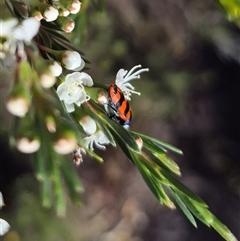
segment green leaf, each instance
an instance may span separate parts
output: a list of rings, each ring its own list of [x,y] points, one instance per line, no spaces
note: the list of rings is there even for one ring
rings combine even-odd
[[[50,177],[46,177],[45,179],[41,181],[41,192],[42,202],[42,206],[46,208],[50,208],[52,205],[52,181],[48,178]]]
[[[180,208],[192,224],[196,227],[197,227],[196,221],[195,220],[193,216],[190,211],[189,211],[187,207],[180,197],[178,196],[176,192],[174,192],[170,187],[169,190],[171,194]]]
[[[42,150],[41,145],[39,151],[33,153],[33,157],[32,161],[35,175],[38,180],[40,181],[44,181],[47,177],[46,163],[47,159],[44,158],[42,153],[41,150]]]
[[[159,201],[161,203],[163,203],[170,208],[174,210],[175,206],[165,192],[159,180],[150,170],[152,170],[151,168],[149,171],[149,166],[147,165],[145,165],[149,162],[146,160],[147,156],[133,152],[131,152],[131,153],[133,160],[141,174],[146,183],[150,189]]]
[[[181,174],[179,166],[169,157],[166,154],[162,153],[153,153],[155,152],[151,153],[159,159],[157,160],[160,160],[163,164],[166,167],[172,172],[180,176]]]
[[[151,137],[148,136],[143,134],[132,131],[130,132],[134,134],[137,136],[141,137],[143,141],[144,142],[148,143],[149,146],[150,144],[154,145],[164,152],[166,152],[168,150],[172,151],[178,154],[182,155],[184,153],[181,150],[167,143],[161,141],[155,138]]]
[[[49,48],[52,48],[52,40],[47,32],[48,31],[43,31],[45,30],[44,28],[40,28],[39,35],[40,38],[42,38],[38,40],[41,42],[42,40],[42,45],[43,45]]]
[[[207,209],[207,207],[202,206],[195,202],[187,196],[177,190],[175,190],[175,191],[187,207],[193,214],[195,216],[202,222],[207,226],[210,227],[211,224],[213,219],[212,216],[211,212]]]
[[[211,225],[225,240],[230,241],[237,241],[237,239],[226,226],[213,215],[212,214],[213,220]]]
[[[61,171],[62,173],[70,195],[72,202],[74,202],[76,204],[81,204],[80,193],[84,190],[79,178],[73,166],[69,161],[69,160],[63,157],[64,156],[59,156],[61,163]]]
[[[134,163],[135,163],[137,167],[145,182],[157,199],[162,205],[163,201],[159,192],[158,187],[154,181],[151,177],[151,174],[148,169],[144,166],[138,161],[135,159],[134,158]]]
[[[228,20],[231,21],[235,22],[238,26],[239,28],[240,26],[240,1],[238,0],[216,0],[214,1],[218,4],[225,14]]]
[[[160,195],[162,199],[164,204],[168,207],[172,209],[175,209],[176,208],[174,204],[166,193],[158,179],[156,179],[156,177],[152,175],[151,178],[153,179],[156,184],[158,188],[159,195]]]
[[[204,207],[208,207],[206,203],[199,197],[183,184],[172,176],[166,171],[163,169],[161,169],[161,174],[167,179],[170,184],[171,182],[171,186],[175,191],[177,190],[195,202],[200,205]]]
[[[54,205],[56,212],[58,216],[65,216],[66,208],[66,201],[62,183],[61,179],[61,175],[59,167],[59,165],[57,162],[57,158],[54,158],[58,156],[57,154],[51,158],[53,159],[52,163],[53,162],[51,177],[53,185],[54,199]]]
[[[85,150],[89,156],[93,158],[99,162],[102,163],[104,162],[103,158],[98,155],[94,152],[87,148]]]
[[[107,120],[104,116],[101,116],[101,118],[106,119],[104,120],[108,122],[106,123],[108,126],[110,131],[115,137],[115,139],[117,135],[118,137],[118,139],[122,139],[123,143],[129,148],[135,152],[140,153],[140,150],[135,140],[129,132],[123,127],[118,123],[108,118]]]
[[[130,129],[131,134],[136,138],[140,137],[142,138],[144,147],[149,150],[153,152],[162,153],[166,153],[167,151],[166,149],[161,146],[155,144],[155,143],[152,139],[152,138],[146,135],[140,134],[142,133],[135,132],[131,130]]]

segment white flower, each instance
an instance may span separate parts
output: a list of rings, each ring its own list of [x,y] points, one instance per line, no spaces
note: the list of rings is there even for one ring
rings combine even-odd
[[[81,56],[78,52],[74,51],[65,51],[62,56],[62,63],[65,68],[71,70],[80,71],[85,66],[85,62],[84,61],[81,57]]]
[[[9,231],[10,227],[9,223],[6,221],[0,218],[0,236],[3,236],[4,235]],[[0,209],[1,209],[3,205],[4,207],[4,203],[2,194],[0,191]]]
[[[140,69],[134,73],[134,72],[137,68],[141,68],[141,65],[136,65],[129,71],[122,69],[120,69],[117,73],[115,82],[117,86],[121,89],[126,99],[131,100],[130,96],[131,96],[132,93],[140,95],[140,93],[133,90],[136,89],[128,82],[134,79],[139,79],[140,77],[140,73],[149,71],[149,69],[148,68],[142,69]]]
[[[104,149],[107,147],[103,146],[110,143],[106,136],[101,130],[97,128],[97,124],[96,123],[90,116],[87,116],[80,120],[80,123],[83,127],[85,131],[89,136],[83,138],[83,140],[84,146],[88,148],[93,151],[94,150],[93,145],[95,144],[96,147],[102,150],[106,150]]]
[[[17,50],[17,55],[20,57],[25,57],[24,43],[25,44],[29,44],[29,43],[32,39],[38,32],[40,26],[40,22],[34,18],[33,17],[27,19],[23,21],[18,26],[18,21],[15,19],[5,20],[7,21],[0,20],[0,27],[1,31],[0,33],[0,37],[6,39],[0,46],[1,47],[0,52],[10,52],[11,54],[15,54]],[[3,56],[4,58],[4,53]]]
[[[87,94],[85,90],[84,86],[91,86],[93,85],[93,81],[91,77],[91,76],[86,73],[82,72],[74,72],[72,73],[67,75],[64,82],[58,86],[57,91],[57,93],[59,97],[64,103],[68,112],[72,112],[75,110],[74,106],[74,102],[77,106],[79,106],[83,103],[89,100],[90,98]]]

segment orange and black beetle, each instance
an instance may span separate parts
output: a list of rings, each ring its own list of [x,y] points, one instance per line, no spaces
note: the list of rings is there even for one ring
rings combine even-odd
[[[129,126],[130,122],[131,122],[132,114],[131,108],[121,89],[114,83],[111,83],[108,90],[109,99],[108,104],[109,108],[109,117],[115,119],[123,126]]]

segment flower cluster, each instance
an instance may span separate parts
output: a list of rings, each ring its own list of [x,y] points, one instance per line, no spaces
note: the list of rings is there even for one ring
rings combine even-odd
[[[83,161],[83,154],[88,154],[98,160],[103,161],[94,151],[95,147],[101,150],[105,150],[107,145],[116,145],[112,131],[120,133],[124,130],[118,119],[110,117],[108,108],[104,110],[101,105],[110,106],[109,85],[105,86],[94,83],[92,77],[84,71],[86,60],[82,58],[82,53],[65,37],[58,32],[62,31],[68,33],[74,29],[75,24],[73,20],[69,18],[70,14],[75,14],[79,12],[81,4],[78,0],[63,1],[63,0],[28,4],[11,1],[7,1],[8,9],[12,9],[12,18],[0,19],[1,30],[0,37],[0,57],[3,67],[12,65],[13,73],[13,83],[6,99],[6,108],[15,118],[10,139],[12,144],[20,151],[27,154],[34,153],[35,157],[36,175],[39,180],[43,182],[48,179],[42,169],[38,170],[39,166],[44,166],[43,161],[38,155],[45,155],[58,158],[62,155],[72,153],[74,162],[78,165]],[[148,71],[147,67],[143,70],[139,64],[128,71],[120,69],[117,74],[115,83],[128,102],[132,94],[139,94],[129,82],[134,79],[140,78],[140,73]],[[129,136],[137,150],[142,149],[141,138],[134,139]],[[62,168],[56,165],[55,160],[50,160],[47,166],[52,166],[52,170]],[[121,115],[115,107],[111,106],[116,117]],[[80,190],[76,188],[74,192]]]
[[[14,10],[13,18],[5,20],[0,20],[1,30],[0,58],[4,64],[7,60],[6,56],[11,55],[15,61],[13,84],[6,101],[6,108],[10,113],[19,118],[15,127],[12,140],[19,151],[26,153],[33,153],[45,148],[44,144],[48,139],[52,144],[52,150],[60,154],[73,153],[74,159],[82,160],[82,153],[94,151],[94,146],[104,151],[106,144],[115,144],[111,135],[106,133],[100,119],[96,119],[91,115],[97,112],[92,103],[109,105],[109,97],[106,91],[107,89],[95,87],[94,83],[90,75],[83,71],[86,62],[82,57],[82,53],[78,50],[64,37],[56,31],[71,32],[76,24],[68,16],[79,12],[81,4],[78,0],[66,1],[61,0],[29,5],[25,3],[7,2],[10,8]],[[138,69],[142,67],[138,65],[128,71],[121,69],[117,73],[115,84],[120,88],[126,99],[130,100],[131,93],[139,94],[128,81],[139,78],[139,74],[149,69]],[[104,93],[105,100],[101,103],[98,98],[100,93]],[[107,110],[104,115],[109,116]]]

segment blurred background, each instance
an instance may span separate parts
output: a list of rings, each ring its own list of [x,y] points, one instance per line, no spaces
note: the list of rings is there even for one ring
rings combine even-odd
[[[141,91],[141,96],[133,96],[131,103],[133,114],[131,129],[141,132],[177,146],[184,152],[183,156],[171,156],[180,166],[182,173],[181,181],[202,198],[209,206],[211,211],[240,239],[240,68],[240,31],[234,24],[229,22],[214,2],[205,0],[153,0],[149,1],[137,0],[106,0],[104,12],[97,3],[83,4],[82,13],[76,20],[78,30],[70,38],[84,52],[86,57],[91,63],[87,71],[96,82],[107,84],[114,81],[117,71],[121,68],[129,70],[135,65],[139,64],[150,69],[149,73],[143,73],[141,79],[132,82],[137,91]],[[180,210],[173,211],[159,204],[148,188],[135,168],[118,148],[108,147],[105,152],[98,152],[106,162],[100,164],[85,156],[83,164],[76,168],[86,190],[82,195],[83,204],[81,208],[74,206],[69,199],[66,218],[58,218],[53,209],[42,209],[39,191],[39,185],[32,172],[31,157],[9,150],[7,132],[10,117],[4,109],[5,81],[1,85],[1,131],[1,146],[0,190],[3,194],[6,205],[1,211],[1,216],[11,224],[11,231],[0,240],[7,241],[159,241],[219,241],[223,240],[215,231],[198,222],[198,229],[194,228]]]

